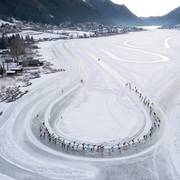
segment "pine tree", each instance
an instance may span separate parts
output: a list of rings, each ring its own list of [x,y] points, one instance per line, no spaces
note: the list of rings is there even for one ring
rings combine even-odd
[[[0,39],[0,49],[7,49],[7,39],[4,35],[4,33]]]

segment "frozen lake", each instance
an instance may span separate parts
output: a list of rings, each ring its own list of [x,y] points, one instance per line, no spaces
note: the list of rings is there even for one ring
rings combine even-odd
[[[123,35],[90,39],[68,40],[60,40],[40,43],[40,52],[46,60],[52,62],[56,68],[65,68],[67,73],[46,75],[40,79],[32,80],[33,83],[28,94],[10,105],[0,104],[0,109],[4,110],[3,114],[0,118],[0,170],[3,178],[22,180],[46,180],[54,179],[77,180],[160,180],[176,180],[180,179],[180,145],[179,140],[180,123],[179,119],[180,115],[179,111],[180,97],[180,78],[179,74],[180,66],[180,31],[151,29],[150,31],[132,33]],[[37,136],[38,122],[44,119],[48,119],[49,125],[55,133],[63,135],[68,138],[93,143],[98,143],[131,137],[139,132],[144,126],[143,130],[137,137],[142,138],[152,124],[148,113],[138,101],[130,96],[124,86],[127,81],[137,85],[143,93],[156,103],[158,107],[165,114],[166,124],[165,132],[158,145],[149,144],[148,149],[142,149],[141,153],[134,153],[131,157],[108,158],[104,159],[80,157],[66,154],[58,151],[42,143]],[[62,95],[62,99],[53,106],[52,103],[57,101]],[[68,96],[66,98],[66,93],[70,91]],[[74,85],[78,87],[73,89]],[[83,79],[83,83],[79,82]],[[35,116],[39,114],[38,118]]]

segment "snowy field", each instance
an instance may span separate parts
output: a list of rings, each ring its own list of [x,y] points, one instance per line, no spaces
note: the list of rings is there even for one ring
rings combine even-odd
[[[47,38],[50,39],[61,39],[66,38],[70,39],[75,38],[75,39],[80,37],[79,36],[83,37],[85,33],[87,36],[88,37],[94,33],[89,32],[79,31],[60,30],[54,30],[50,31],[50,29],[48,32],[48,30],[44,32],[42,31],[26,30],[23,31],[19,33],[22,37],[24,37],[25,38],[28,34],[30,37],[33,36],[34,40],[43,40],[44,38],[47,39]],[[13,34],[9,34],[9,36],[11,35]]]
[[[0,179],[4,180],[8,179],[27,180],[50,180],[54,179],[63,180],[175,180],[180,179],[180,144],[179,139],[180,133],[180,123],[179,119],[180,115],[180,76],[179,72],[180,68],[180,31],[170,30],[160,30],[155,29],[148,31],[115,36],[89,39],[47,41],[39,43],[40,51],[45,60],[52,62],[56,68],[62,68],[66,69],[66,73],[58,73],[47,75],[32,81],[32,85],[28,87],[29,93],[17,101],[10,104],[0,104],[0,110],[4,112],[0,117]],[[40,140],[38,132],[40,123],[45,121],[52,132],[71,140],[90,143],[105,143],[109,144],[133,137],[137,140],[142,138],[149,130],[152,124],[152,119],[149,113],[138,99],[124,86],[128,82],[134,84],[155,103],[156,109],[160,116],[163,125],[152,141],[147,140],[147,144],[139,149],[128,154],[105,157],[89,157],[82,154],[77,155],[58,150],[49,144],[44,143]],[[37,33],[38,37],[42,35]],[[83,83],[79,82],[83,79]]]

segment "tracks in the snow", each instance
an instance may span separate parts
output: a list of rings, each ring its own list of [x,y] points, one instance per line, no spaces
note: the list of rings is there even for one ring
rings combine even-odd
[[[116,79],[117,82],[121,84],[122,88],[126,82],[127,83],[125,78],[124,78],[118,73],[110,67],[107,63],[103,62],[103,60],[99,62],[98,61],[99,66],[100,66],[115,79]],[[46,119],[45,121],[47,126],[51,133],[51,134],[55,133],[57,136],[57,133],[53,132],[53,130],[49,124],[50,121],[52,121],[51,118],[47,118],[49,113],[50,115],[53,108],[53,105],[47,112]],[[143,134],[144,128],[145,130],[146,123],[146,121],[143,126],[138,132],[137,134],[136,134],[132,137],[128,137],[130,141],[131,140],[134,139],[138,137],[142,134]],[[149,54],[153,55],[151,54],[158,56],[158,57],[163,59],[164,60],[168,60],[168,58],[167,57],[152,53],[149,53]],[[73,52],[64,45],[65,49],[73,56],[71,57],[74,57]],[[97,59],[99,58],[92,55],[89,56],[96,61],[97,61]],[[148,52],[147,51],[139,50],[137,50],[141,52],[142,51],[147,54],[148,54]],[[74,141],[73,137],[71,140],[71,138],[67,141],[72,141],[72,142]],[[140,152],[141,156],[143,153],[144,152]],[[130,156],[126,158],[133,157],[134,157],[134,156]],[[152,148],[148,148],[149,150]],[[143,151],[146,152],[146,151],[147,150]],[[133,100],[136,101],[138,100]],[[123,159],[125,158],[124,156]],[[129,46],[128,48],[130,48]],[[129,96],[131,96],[130,94]],[[160,113],[162,113],[161,111]],[[120,156],[119,158],[121,158]],[[80,58],[81,60],[81,57]],[[58,100],[57,101],[58,103]]]
[[[1,118],[1,124],[0,124],[2,132],[0,137],[1,143],[0,155],[5,159],[16,166],[24,169],[35,174],[44,175],[47,179],[52,177],[55,179],[78,177],[83,180],[87,178],[92,178],[97,173],[96,168],[92,168],[91,166],[78,165],[72,163],[70,169],[68,164],[66,164],[65,159],[71,160],[94,161],[114,161],[125,160],[131,158],[135,158],[143,155],[155,149],[162,142],[160,137],[156,143],[152,144],[147,148],[133,154],[126,156],[121,157],[121,156],[113,158],[109,157],[104,159],[103,158],[95,159],[81,156],[81,157],[58,152],[50,147],[48,147],[40,142],[38,134],[31,129],[34,128],[38,128],[31,123],[33,123],[32,119],[39,113],[39,117],[43,119],[45,118],[49,120],[49,115],[52,107],[51,104],[54,101],[58,101],[62,99],[57,100],[57,96],[60,96],[61,88],[65,88],[60,84],[63,78],[58,75],[54,75],[35,87],[31,92],[21,99],[10,105]],[[98,57],[90,55],[88,61],[96,61],[98,66],[103,69],[119,83],[124,86],[126,82],[126,78],[125,78],[105,62],[97,62]],[[71,79],[75,78],[78,83],[82,76],[84,79],[86,76],[84,69],[84,63],[80,62],[80,73],[76,71],[72,73],[69,77]],[[149,52],[149,55],[156,55],[161,59],[155,62],[157,63],[165,62],[169,59],[161,55],[154,54]],[[124,45],[128,46],[129,50],[135,50],[144,53],[148,54],[148,52],[143,50],[139,50],[134,47],[130,47],[127,41]],[[166,118],[163,113],[159,107],[157,107],[158,112],[162,115],[163,120]],[[118,60],[119,58],[111,55],[107,54],[111,59]],[[77,56],[71,55],[73,54],[69,48],[70,56],[78,59],[78,54]],[[138,137],[142,133],[144,129],[144,124],[142,128],[138,133]],[[168,43],[169,39],[165,41],[165,46],[169,49]],[[79,73],[81,77],[78,80],[75,73]],[[68,82],[72,84],[72,80]],[[67,51],[64,55],[66,56]],[[62,163],[59,164],[60,160]],[[47,114],[44,116],[45,112]],[[66,79],[68,80],[68,76]],[[53,128],[52,131],[53,134]]]

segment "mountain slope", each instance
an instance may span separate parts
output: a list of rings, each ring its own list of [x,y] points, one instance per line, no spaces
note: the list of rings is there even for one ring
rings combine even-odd
[[[163,21],[168,23],[169,24],[180,24],[180,7],[177,8],[170,12],[166,15],[160,18],[163,20]]]
[[[129,10],[126,6],[122,5],[120,5],[116,4],[109,0],[87,0],[85,1],[98,12],[99,12],[104,21],[116,23],[127,24],[134,24],[141,23],[140,19]]]
[[[18,19],[46,23],[51,23],[58,24],[64,21],[78,22],[87,21],[95,21],[107,23],[136,23],[141,21],[123,5],[118,5],[108,0],[51,0],[0,0],[0,14],[11,16]]]
[[[7,0],[9,1],[4,0],[0,0],[0,14],[11,16],[12,16],[19,19],[26,20],[36,21],[46,23],[57,23],[70,20],[71,21],[77,21],[77,20],[81,21],[85,20],[88,18],[90,13],[91,15],[90,19],[94,19],[98,17],[98,13],[81,0]]]
[[[180,7],[178,7],[167,14],[163,16],[153,17],[143,18],[143,20],[144,20],[146,24],[155,25],[173,25],[180,24]]]

